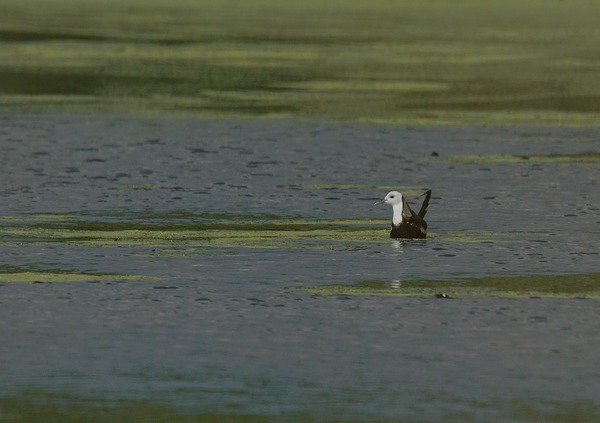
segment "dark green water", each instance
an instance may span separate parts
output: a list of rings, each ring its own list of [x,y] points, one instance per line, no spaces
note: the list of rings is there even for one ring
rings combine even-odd
[[[512,0],[497,4],[476,0],[453,2],[430,0],[426,6],[414,1],[309,0],[299,3],[264,0],[238,1],[179,0],[169,3],[159,0],[4,0],[0,5],[0,106],[22,111],[59,109],[79,112],[130,112],[202,117],[296,116],[405,124],[512,125],[588,126],[598,124],[600,107],[598,57],[600,7],[589,0],[554,1],[531,0],[526,3]]]

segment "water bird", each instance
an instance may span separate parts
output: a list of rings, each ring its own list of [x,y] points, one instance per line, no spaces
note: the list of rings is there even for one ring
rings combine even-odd
[[[424,218],[427,212],[427,209],[431,195],[431,190],[428,190],[422,194],[425,198],[418,213],[414,212],[409,205],[405,197],[399,191],[392,191],[387,194],[383,200],[375,203],[376,205],[385,203],[391,205],[393,209],[393,216],[390,234],[390,238],[426,239],[427,224]]]

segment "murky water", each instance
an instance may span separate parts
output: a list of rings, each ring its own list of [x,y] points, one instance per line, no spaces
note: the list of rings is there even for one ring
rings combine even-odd
[[[0,392],[5,395],[31,390],[70,393],[98,399],[150,399],[193,410],[331,419],[384,419],[517,418],[520,408],[558,410],[571,405],[597,408],[600,377],[597,367],[599,302],[595,300],[513,298],[452,299],[357,296],[312,296],[292,288],[382,280],[434,279],[494,275],[598,273],[599,206],[598,161],[557,163],[533,160],[462,162],[450,156],[568,154],[598,150],[599,130],[530,128],[508,129],[415,128],[294,121],[215,121],[138,119],[113,116],[29,116],[0,113],[1,214],[7,227],[28,226],[27,219],[55,218],[99,222],[148,222],[169,227],[185,221],[225,219],[238,227],[245,222],[293,221],[355,221],[381,223],[381,240],[330,242],[321,238],[258,248],[241,245],[97,245],[51,239],[17,240],[5,235],[0,247],[3,269],[19,268],[152,276],[157,279],[129,281],[104,280],[82,283],[5,283],[0,286],[0,327],[3,343],[0,352]],[[413,201],[425,187],[434,190],[429,212],[430,240],[402,243],[386,238],[391,209],[372,205],[394,186],[409,193]]]

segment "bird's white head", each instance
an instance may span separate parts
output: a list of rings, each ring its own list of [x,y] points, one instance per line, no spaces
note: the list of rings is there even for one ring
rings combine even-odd
[[[383,200],[378,203],[378,204],[383,203],[388,204],[393,206],[396,204],[402,204],[403,202],[403,197],[401,193],[397,191],[392,191],[387,194]]]
[[[401,193],[397,191],[391,191],[386,195],[384,199],[374,204],[383,204],[383,203],[391,205],[393,208],[393,218],[392,220],[394,225],[398,225],[402,222],[403,216],[404,201]]]

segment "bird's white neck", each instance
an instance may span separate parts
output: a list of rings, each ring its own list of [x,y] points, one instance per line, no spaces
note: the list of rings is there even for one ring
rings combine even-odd
[[[400,202],[396,204],[393,204],[393,214],[392,223],[397,226],[401,223],[403,219],[403,215],[402,215],[404,203],[403,201]]]

